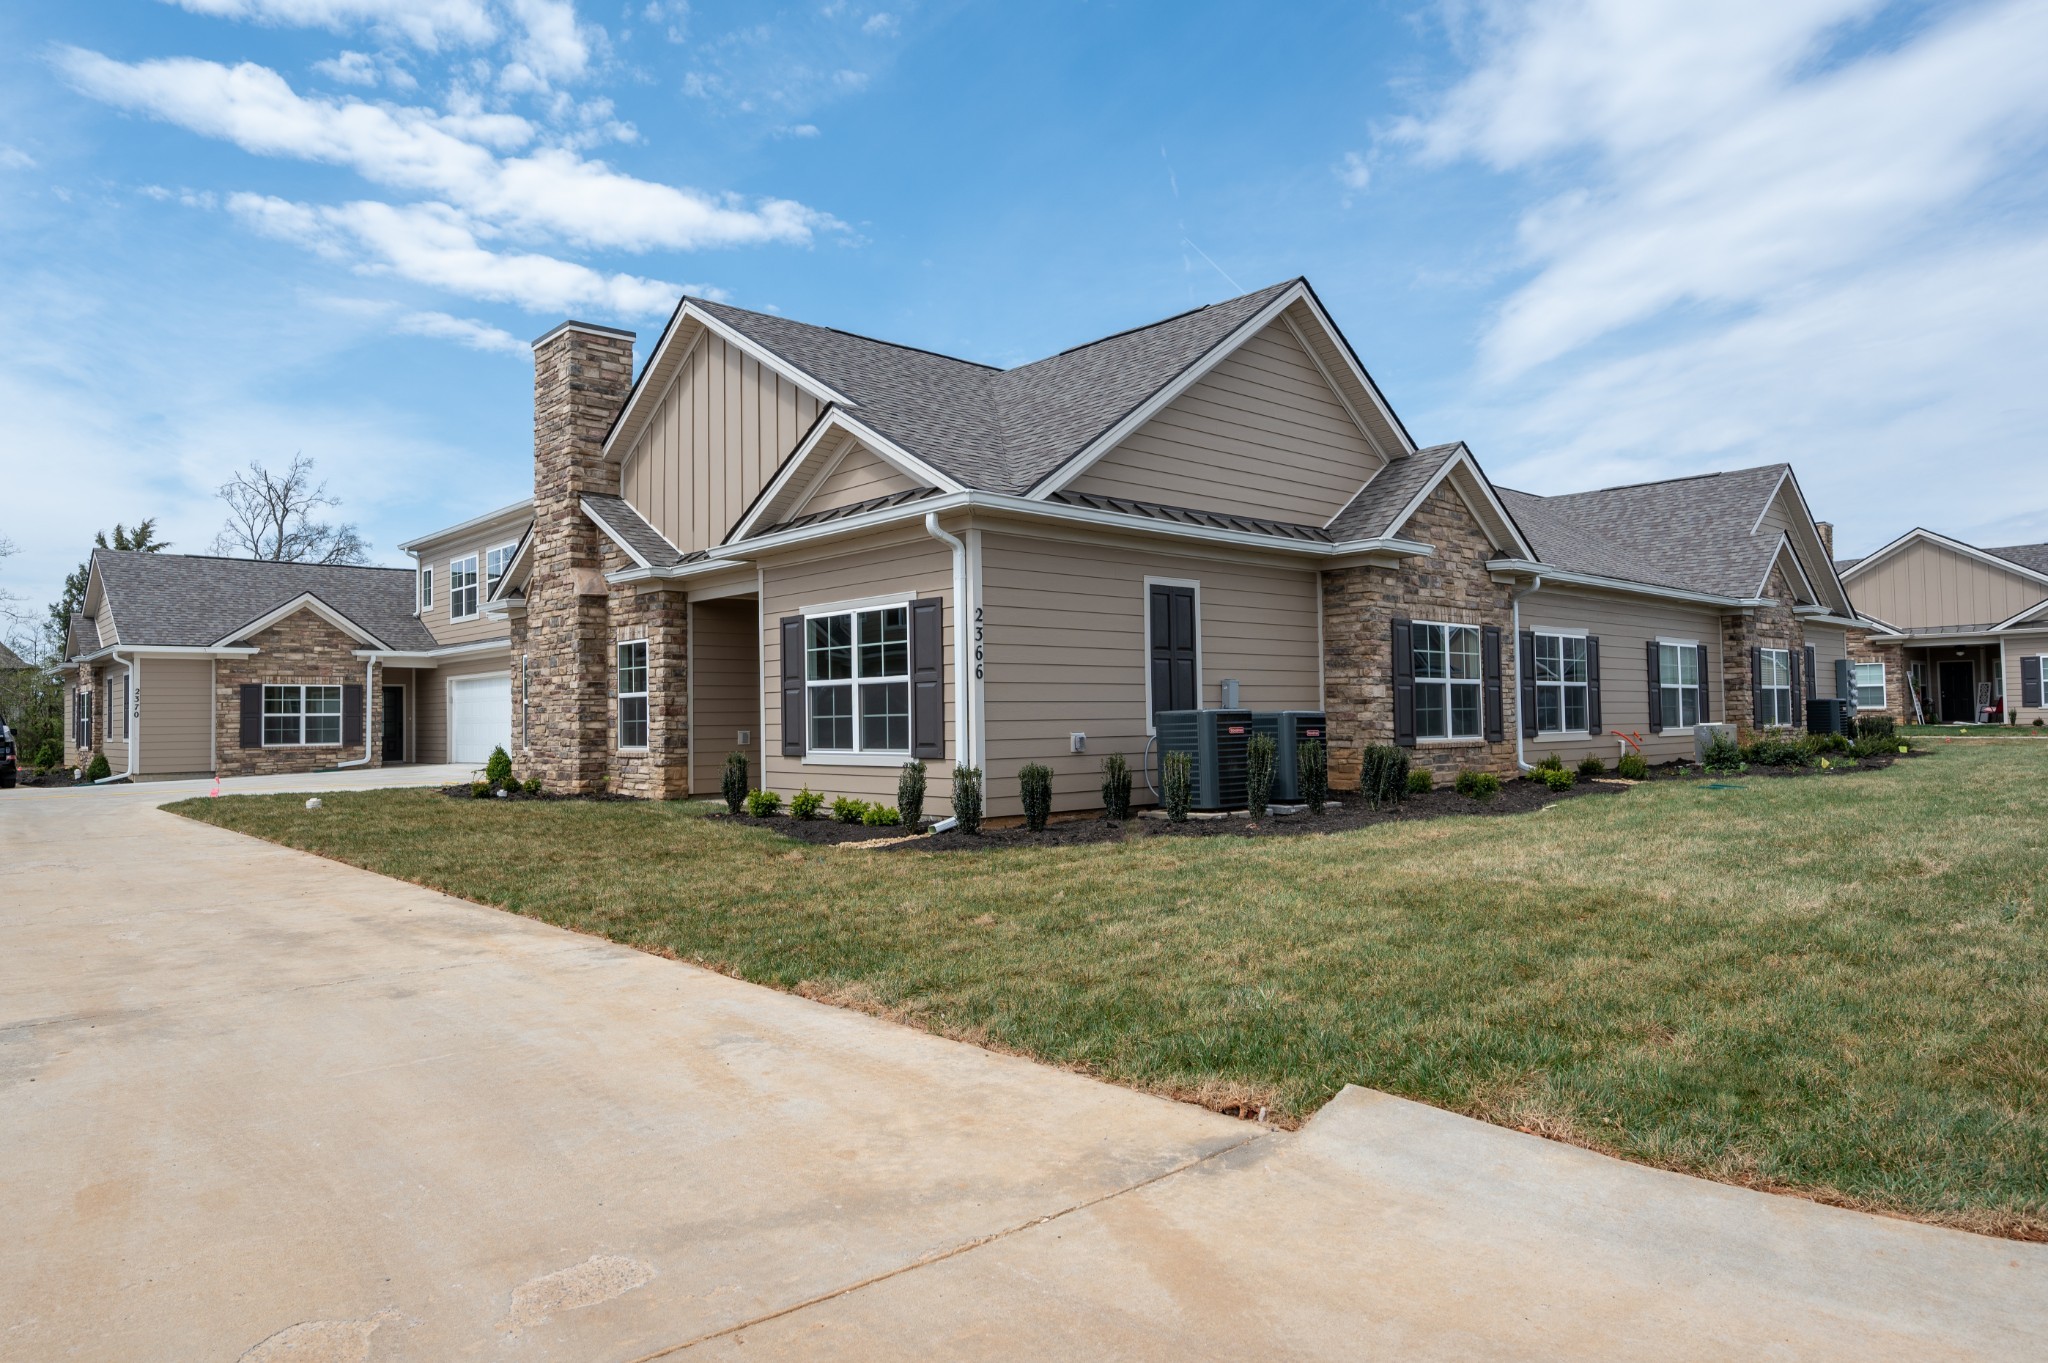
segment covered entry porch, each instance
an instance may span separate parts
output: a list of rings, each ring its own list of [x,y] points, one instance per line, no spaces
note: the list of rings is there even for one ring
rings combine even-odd
[[[1911,638],[1904,647],[1909,686],[1908,714],[1913,714],[1916,700],[1920,722],[1951,724],[2000,724],[2005,718],[2002,652],[1999,642],[1965,636],[1933,639],[1922,637]]]

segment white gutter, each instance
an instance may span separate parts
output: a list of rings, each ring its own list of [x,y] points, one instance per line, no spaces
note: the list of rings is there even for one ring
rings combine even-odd
[[[132,655],[130,659],[124,661],[119,655],[119,644],[107,649],[112,661],[128,668],[128,684],[126,688],[128,699],[127,711],[124,717],[124,733],[126,744],[126,771],[98,779],[94,784],[103,784],[119,780],[132,780],[135,774],[139,740],[134,719],[139,693],[137,681],[139,674],[139,658]],[[106,738],[102,734],[102,746]]]
[[[427,650],[353,649],[354,657],[371,658],[388,662],[429,662],[485,654],[501,649],[509,649],[510,638],[469,642]]]
[[[972,740],[972,710],[968,687],[968,653],[971,615],[968,606],[966,546],[962,540],[946,531],[939,525],[937,512],[929,512],[925,517],[924,525],[927,534],[948,546],[952,555],[952,584],[954,623],[954,677],[955,743],[956,763],[971,767],[974,750]]]
[[[1778,604],[1766,598],[1736,598],[1560,570],[1553,566],[1526,560],[1493,560],[1486,565],[1492,572],[1535,574],[1546,578],[1554,585],[1581,585],[1637,595],[1645,595],[1730,608],[1760,608]]]
[[[1519,603],[1522,598],[1543,586],[1543,577],[1538,573],[1528,587],[1514,593],[1511,598],[1512,630],[1511,646],[1516,660],[1515,667],[1517,710],[1515,729],[1516,761],[1518,769],[1525,772],[1534,769],[1525,760],[1524,737],[1526,720],[1521,711],[1521,700],[1523,693],[1521,673],[1523,662],[1519,647],[1521,631],[1519,625]]]
[[[373,744],[377,741],[377,735],[373,731],[369,720],[375,685],[375,669],[378,661],[373,654],[366,662],[364,708],[365,752],[362,758],[337,763],[334,769],[338,770],[365,765],[371,762],[374,752]]]

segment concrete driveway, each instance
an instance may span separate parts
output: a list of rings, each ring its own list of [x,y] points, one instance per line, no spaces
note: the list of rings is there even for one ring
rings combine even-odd
[[[642,1360],[675,1356],[802,1358],[2036,1358],[2048,1333],[2048,1248],[1983,1239],[1652,1172],[1361,1090],[1349,1090],[1298,1134],[1274,1132],[821,1006],[181,820],[153,807],[164,788],[0,793],[0,1357],[29,1360]]]

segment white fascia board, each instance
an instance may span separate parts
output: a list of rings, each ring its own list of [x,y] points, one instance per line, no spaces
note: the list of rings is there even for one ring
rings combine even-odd
[[[834,432],[849,435],[906,476],[954,495],[967,491],[958,481],[931,467],[844,410],[834,407],[823,413],[799,448],[793,452],[724,541],[726,548],[743,540],[793,482],[801,469],[824,447],[825,438]]]
[[[2003,632],[2018,627],[2033,617],[2048,609],[2048,600],[2043,600],[2027,607],[1993,627],[1994,632]]]
[[[488,653],[509,648],[510,639],[501,639],[471,642],[428,650],[359,649],[353,651],[353,657],[391,661],[414,661],[435,662]]]
[[[461,523],[418,536],[395,546],[399,551],[413,553],[420,547],[447,538],[477,530],[521,512],[532,514],[534,500],[530,497]]]
[[[1307,296],[1306,285],[1299,281],[1241,324],[1167,384],[1080,450],[1056,467],[1025,492],[1026,499],[1041,501],[1069,484],[1175,400],[1237,349],[1285,312],[1289,306]]]
[[[1759,598],[1765,597],[1770,574],[1775,568],[1781,557],[1789,557],[1809,600],[1817,602],[1818,594],[1814,589],[1811,579],[1804,568],[1787,532],[1781,532],[1779,541],[1767,563],[1763,576],[1754,593]]]
[[[116,651],[125,654],[176,657],[246,657],[261,654],[259,648],[216,645],[198,646],[170,645],[128,645],[114,643],[64,660],[65,665],[93,661]]]
[[[645,581],[669,581],[689,579],[745,566],[750,560],[744,557],[722,557],[718,558],[694,560],[663,568],[644,566],[618,570],[604,575],[604,580],[611,584],[626,584]]]
[[[486,614],[490,605],[509,599],[507,593],[516,586],[523,586],[526,579],[524,569],[530,564],[534,539],[534,526],[530,523],[519,540],[512,557],[507,563],[497,585],[496,592],[485,600]]]
[[[344,632],[378,650],[388,651],[390,646],[310,592],[305,592],[268,613],[236,629],[216,642],[212,647],[225,647],[233,640],[270,627],[300,610],[310,610]]]
[[[1759,598],[1736,598],[1563,570],[1532,560],[1492,560],[1486,565],[1491,572],[1509,572],[1540,577],[1545,585],[1553,584],[1583,586],[1624,593],[1730,608],[1754,608],[1774,604]]]
[[[626,539],[618,530],[614,527],[585,499],[579,499],[579,506],[584,515],[594,522],[607,537],[640,568],[646,569],[652,566]]]
[[[1752,536],[1779,493],[1789,484],[1805,525],[1813,530],[1814,538],[1828,569],[1829,578],[1842,604],[1854,609],[1841,574],[1835,569],[1832,549],[1820,537],[1809,505],[1797,480],[1795,470],[1788,466],[1765,505],[1752,529]]]
[[[1370,395],[1378,411],[1403,445],[1405,454],[1414,454],[1417,449],[1401,421],[1396,417],[1377,385],[1358,361],[1354,350],[1322,307],[1313,290],[1303,285],[1301,289],[1302,300],[1324,330],[1333,346],[1343,358],[1346,368]]]
[[[1534,559],[1534,550],[1522,536],[1516,523],[1503,505],[1469,449],[1461,443],[1458,451],[1447,460],[1388,524],[1389,536],[1400,530],[1439,486],[1460,466],[1469,468],[1489,507],[1507,530],[1514,546],[1528,559]]]

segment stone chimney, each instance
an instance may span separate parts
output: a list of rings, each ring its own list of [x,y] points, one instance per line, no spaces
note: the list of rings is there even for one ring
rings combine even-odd
[[[514,736],[523,735],[520,767],[538,774],[551,791],[588,794],[604,778],[609,756],[608,651],[609,633],[601,535],[578,505],[585,492],[616,493],[616,475],[603,458],[602,445],[631,388],[634,333],[568,320],[534,342],[534,544],[524,618],[515,625],[513,641]]]
[[[1831,522],[1821,521],[1815,521],[1815,527],[1823,546],[1825,552],[1831,561],[1834,557],[1833,526]]]

